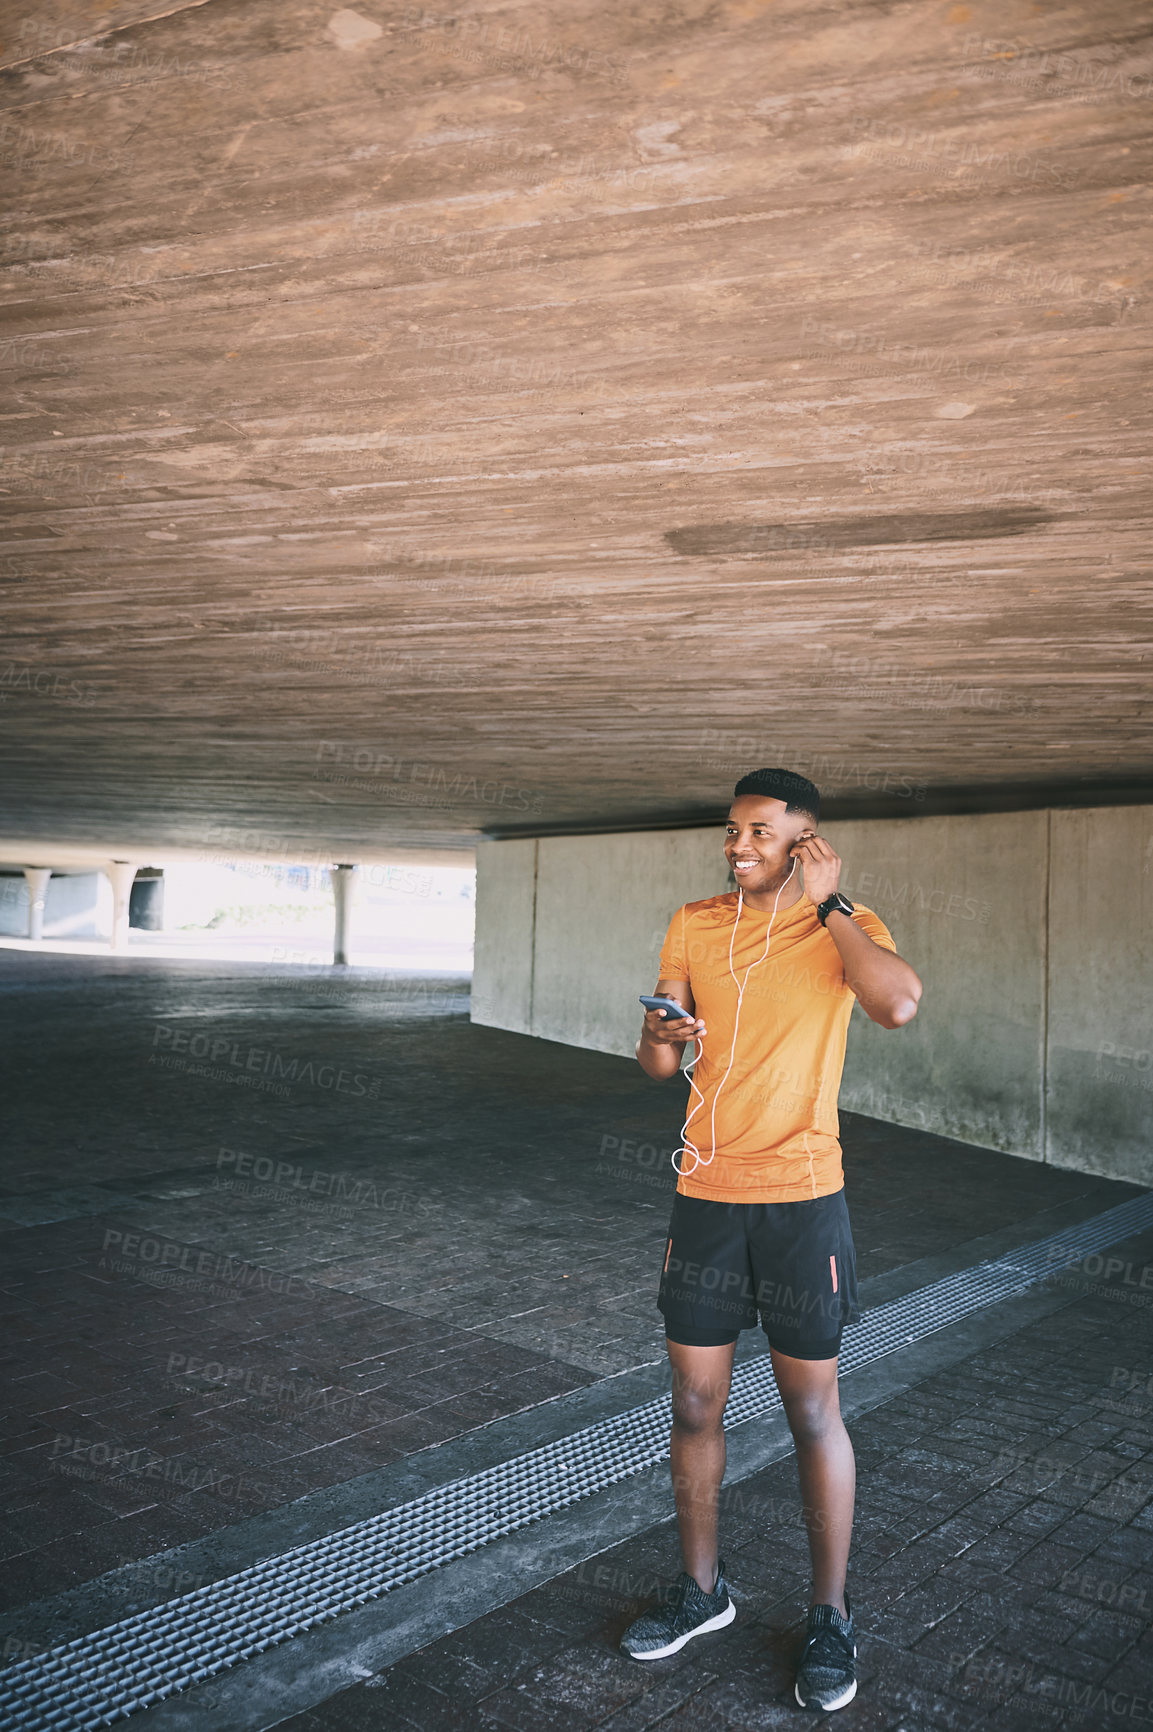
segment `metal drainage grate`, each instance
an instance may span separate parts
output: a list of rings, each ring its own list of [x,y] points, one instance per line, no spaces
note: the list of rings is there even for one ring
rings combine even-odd
[[[84,1732],[113,1723],[373,1599],[667,1458],[671,1406],[666,1395],[426,1494],[376,1516],[6,1668],[0,1675],[0,1719],[13,1732]],[[1153,1192],[1047,1238],[929,1285],[869,1312],[844,1342],[839,1369],[851,1372],[1038,1282],[1046,1275],[1153,1225]],[[781,1407],[767,1353],[737,1367],[725,1418],[730,1427]]]

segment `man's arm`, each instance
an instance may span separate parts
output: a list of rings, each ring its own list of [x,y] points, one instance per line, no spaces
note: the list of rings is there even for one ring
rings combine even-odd
[[[919,978],[909,964],[894,953],[875,943],[850,915],[835,910],[827,916],[826,928],[837,946],[843,962],[846,981],[870,1019],[889,1029],[905,1025],[916,1015],[923,988]],[[808,833],[790,851],[803,862],[805,895],[816,907],[837,889],[842,862],[826,840],[815,833]]]
[[[679,1071],[685,1046],[688,1041],[707,1033],[704,1023],[695,1018],[695,1006],[689,981],[662,979],[657,984],[653,995],[671,998],[689,1012],[689,1018],[669,1020],[664,1011],[646,1010],[644,1017],[644,1026],[636,1047],[636,1057],[645,1073],[656,1080],[671,1078]]]
[[[915,1017],[923,988],[921,981],[908,963],[870,938],[849,914],[834,909],[827,917],[826,929],[834,939],[843,961],[846,981],[870,1019],[887,1028],[903,1026]]]

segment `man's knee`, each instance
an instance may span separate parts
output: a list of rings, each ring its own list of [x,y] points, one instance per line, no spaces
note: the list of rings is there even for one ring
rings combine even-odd
[[[675,1379],[672,1400],[673,1422],[682,1432],[701,1433],[720,1429],[728,1393],[728,1379],[724,1383],[692,1382]]]
[[[836,1388],[827,1393],[808,1393],[794,1395],[784,1401],[786,1415],[793,1438],[796,1442],[819,1441],[843,1425]]]

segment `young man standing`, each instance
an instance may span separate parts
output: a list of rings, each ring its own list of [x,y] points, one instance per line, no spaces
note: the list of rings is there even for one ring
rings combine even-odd
[[[656,993],[684,1007],[685,1019],[649,1009],[636,1050],[641,1067],[654,1079],[676,1076],[688,1041],[699,1043],[659,1294],[673,1376],[671,1464],[684,1569],[671,1602],[636,1620],[621,1645],[636,1660],[660,1658],[735,1617],[718,1554],[717,1502],[725,1464],[724,1414],[738,1332],[761,1321],[795,1448],[813,1571],[807,1637],[794,1691],[799,1704],[831,1711],[855,1695],[855,1631],[845,1585],[854,1506],[855,1461],[838,1405],[837,1361],[843,1324],[859,1320],[854,1249],[845,1200],[837,1104],[853,998],[883,1028],[898,1028],[914,1017],[923,987],[878,916],[838,893],[841,860],[817,831],[820,798],[814,784],[791,771],[764,769],[737,783],[723,844],[738,891],[687,904],[675,913],[662,948]]]

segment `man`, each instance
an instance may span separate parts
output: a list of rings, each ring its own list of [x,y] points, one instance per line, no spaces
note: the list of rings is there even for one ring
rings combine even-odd
[[[654,1079],[675,1077],[690,1039],[698,1047],[659,1295],[673,1377],[671,1462],[684,1569],[671,1602],[639,1618],[626,1633],[621,1647],[636,1660],[660,1658],[735,1617],[717,1550],[717,1501],[725,1464],[723,1417],[738,1334],[761,1319],[795,1448],[813,1571],[807,1634],[794,1692],[800,1705],[829,1710],[844,1706],[856,1693],[854,1624],[845,1585],[854,1506],[855,1461],[838,1405],[837,1361],[843,1324],[859,1320],[854,1249],[845,1199],[837,1107],[848,1023],[854,999],[881,1027],[899,1028],[915,1016],[923,987],[878,916],[838,893],[841,860],[817,831],[820,795],[812,782],[792,772],[766,768],[742,777],[736,787],[723,843],[738,891],[687,904],[673,915],[662,950],[657,995],[675,1000],[688,1016],[648,1009],[635,1054]]]

